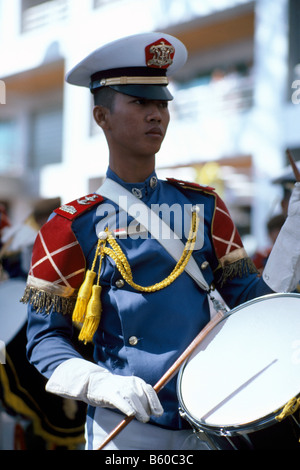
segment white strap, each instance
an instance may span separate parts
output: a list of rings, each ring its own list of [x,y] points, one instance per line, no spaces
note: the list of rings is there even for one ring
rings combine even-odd
[[[108,178],[104,182],[96,192],[101,195],[109,199],[117,204],[131,216],[135,218],[140,224],[144,226],[147,230],[166,250],[177,262],[180,258],[184,249],[184,245],[180,239],[163,220],[142,201],[138,199],[131,193],[118,183]],[[210,289],[199,268],[192,255],[185,269],[186,271],[202,289],[209,291]],[[142,204],[144,210],[139,211],[137,216],[136,204]],[[149,227],[149,221],[151,220],[151,227]],[[161,233],[163,233],[164,237],[161,237]]]

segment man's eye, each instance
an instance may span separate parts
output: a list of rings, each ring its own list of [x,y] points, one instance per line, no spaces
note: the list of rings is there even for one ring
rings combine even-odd
[[[160,107],[163,108],[168,108],[168,102],[167,101],[163,101],[160,103]]]
[[[142,105],[146,104],[146,100],[144,99],[137,99],[133,102],[140,105]]]
[[[148,104],[152,102],[146,99],[141,98],[137,98],[132,102],[139,105],[144,106],[148,105]],[[157,101],[157,106],[162,109],[164,109],[168,108],[168,102],[166,101]]]

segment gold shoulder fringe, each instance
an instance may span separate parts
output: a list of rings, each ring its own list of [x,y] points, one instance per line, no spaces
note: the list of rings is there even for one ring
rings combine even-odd
[[[226,265],[222,266],[221,269],[222,273],[218,281],[223,288],[224,284],[229,280],[231,280],[235,277],[242,277],[245,275],[254,274],[258,274],[257,268],[255,266],[251,258],[247,257]]]
[[[23,303],[32,305],[37,312],[38,313],[44,310],[48,315],[52,308],[58,313],[67,314],[72,314],[76,301],[76,297],[69,297],[67,298],[59,296],[56,294],[52,294],[42,290],[28,286],[26,286],[23,297],[19,301]]]

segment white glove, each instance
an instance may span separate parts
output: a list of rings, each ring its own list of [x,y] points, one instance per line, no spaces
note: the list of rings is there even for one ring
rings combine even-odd
[[[149,421],[151,415],[160,416],[163,414],[163,409],[155,391],[152,387],[139,377],[114,375],[105,369],[84,359],[78,358],[72,358],[59,365],[55,370],[46,385],[46,390],[50,392],[66,398],[70,398],[80,400],[93,406],[97,406],[109,408],[116,408],[128,416],[135,416],[138,421],[145,422]]]
[[[295,290],[300,280],[300,182],[296,182],[289,203],[288,212],[288,216],[277,238],[267,262],[263,274],[263,278],[267,285],[275,292],[290,292]]]

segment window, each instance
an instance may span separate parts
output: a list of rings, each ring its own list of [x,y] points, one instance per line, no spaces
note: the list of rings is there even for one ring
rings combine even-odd
[[[17,125],[15,121],[0,121],[0,173],[12,170],[15,166],[17,162],[17,140],[18,142],[17,133]]]
[[[50,0],[22,0],[22,10],[24,11],[29,9],[30,8],[35,7],[41,4],[48,2]]]
[[[22,32],[26,32],[34,30],[41,27],[44,27],[55,24],[60,21],[67,19],[69,14],[69,0],[22,0]]]
[[[121,0],[94,0],[94,9],[96,9],[109,4],[110,3],[114,2],[115,3]]]
[[[300,30],[299,26],[300,22],[300,5],[299,0],[290,0],[289,3],[289,73],[288,82],[289,94],[288,99],[290,99],[292,93],[296,90],[291,86],[295,80],[300,80]]]
[[[30,164],[31,168],[39,168],[45,165],[62,162],[62,109],[54,109],[52,110],[44,111],[33,115],[31,129],[31,141]]]

